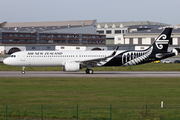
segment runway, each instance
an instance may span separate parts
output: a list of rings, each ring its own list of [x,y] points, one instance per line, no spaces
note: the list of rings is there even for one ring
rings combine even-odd
[[[72,72],[54,71],[26,71],[26,74],[21,74],[21,71],[0,71],[0,77],[180,77],[180,72],[178,71],[165,71],[161,72],[157,71],[95,71],[94,74],[87,74],[83,71],[76,72]]]

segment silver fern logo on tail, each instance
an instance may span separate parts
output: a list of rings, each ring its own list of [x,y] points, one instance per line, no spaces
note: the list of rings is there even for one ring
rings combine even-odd
[[[161,34],[163,35],[159,36],[155,42],[156,45],[158,49],[163,49],[163,45],[161,44],[168,44],[169,40],[166,40],[167,36],[165,34]]]
[[[148,50],[144,51],[134,51],[128,52],[123,54],[122,59],[123,66],[131,66],[136,65],[142,62],[147,58],[148,58],[150,54],[151,54],[153,50],[153,46],[151,46]]]

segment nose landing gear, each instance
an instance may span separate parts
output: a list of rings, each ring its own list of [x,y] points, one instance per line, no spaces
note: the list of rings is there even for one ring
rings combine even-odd
[[[25,74],[25,67],[23,66],[21,73],[24,74]]]

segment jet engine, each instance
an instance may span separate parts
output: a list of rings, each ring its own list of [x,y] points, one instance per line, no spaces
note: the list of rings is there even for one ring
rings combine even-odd
[[[79,63],[75,62],[65,62],[65,64],[63,68],[63,71],[68,71],[72,72],[75,71],[79,71],[80,67],[81,68]]]

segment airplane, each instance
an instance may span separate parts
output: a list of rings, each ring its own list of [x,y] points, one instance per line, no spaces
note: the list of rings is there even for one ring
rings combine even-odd
[[[169,52],[167,51],[168,47],[172,42],[171,34],[172,32],[172,28],[165,28],[162,32],[155,40],[151,46],[144,50],[118,50],[119,46],[116,47],[115,50],[111,51],[24,51],[16,52],[10,55],[10,57],[4,59],[3,62],[4,64],[14,66],[21,66],[22,68],[21,74],[25,74],[25,67],[51,67],[56,66],[63,67],[63,71],[69,71],[71,72],[78,71],[83,68],[86,68],[86,73],[89,74],[93,74],[94,71],[91,69],[92,67],[111,66],[131,66],[143,64],[148,63],[159,60],[174,56],[175,56],[175,52]]]

